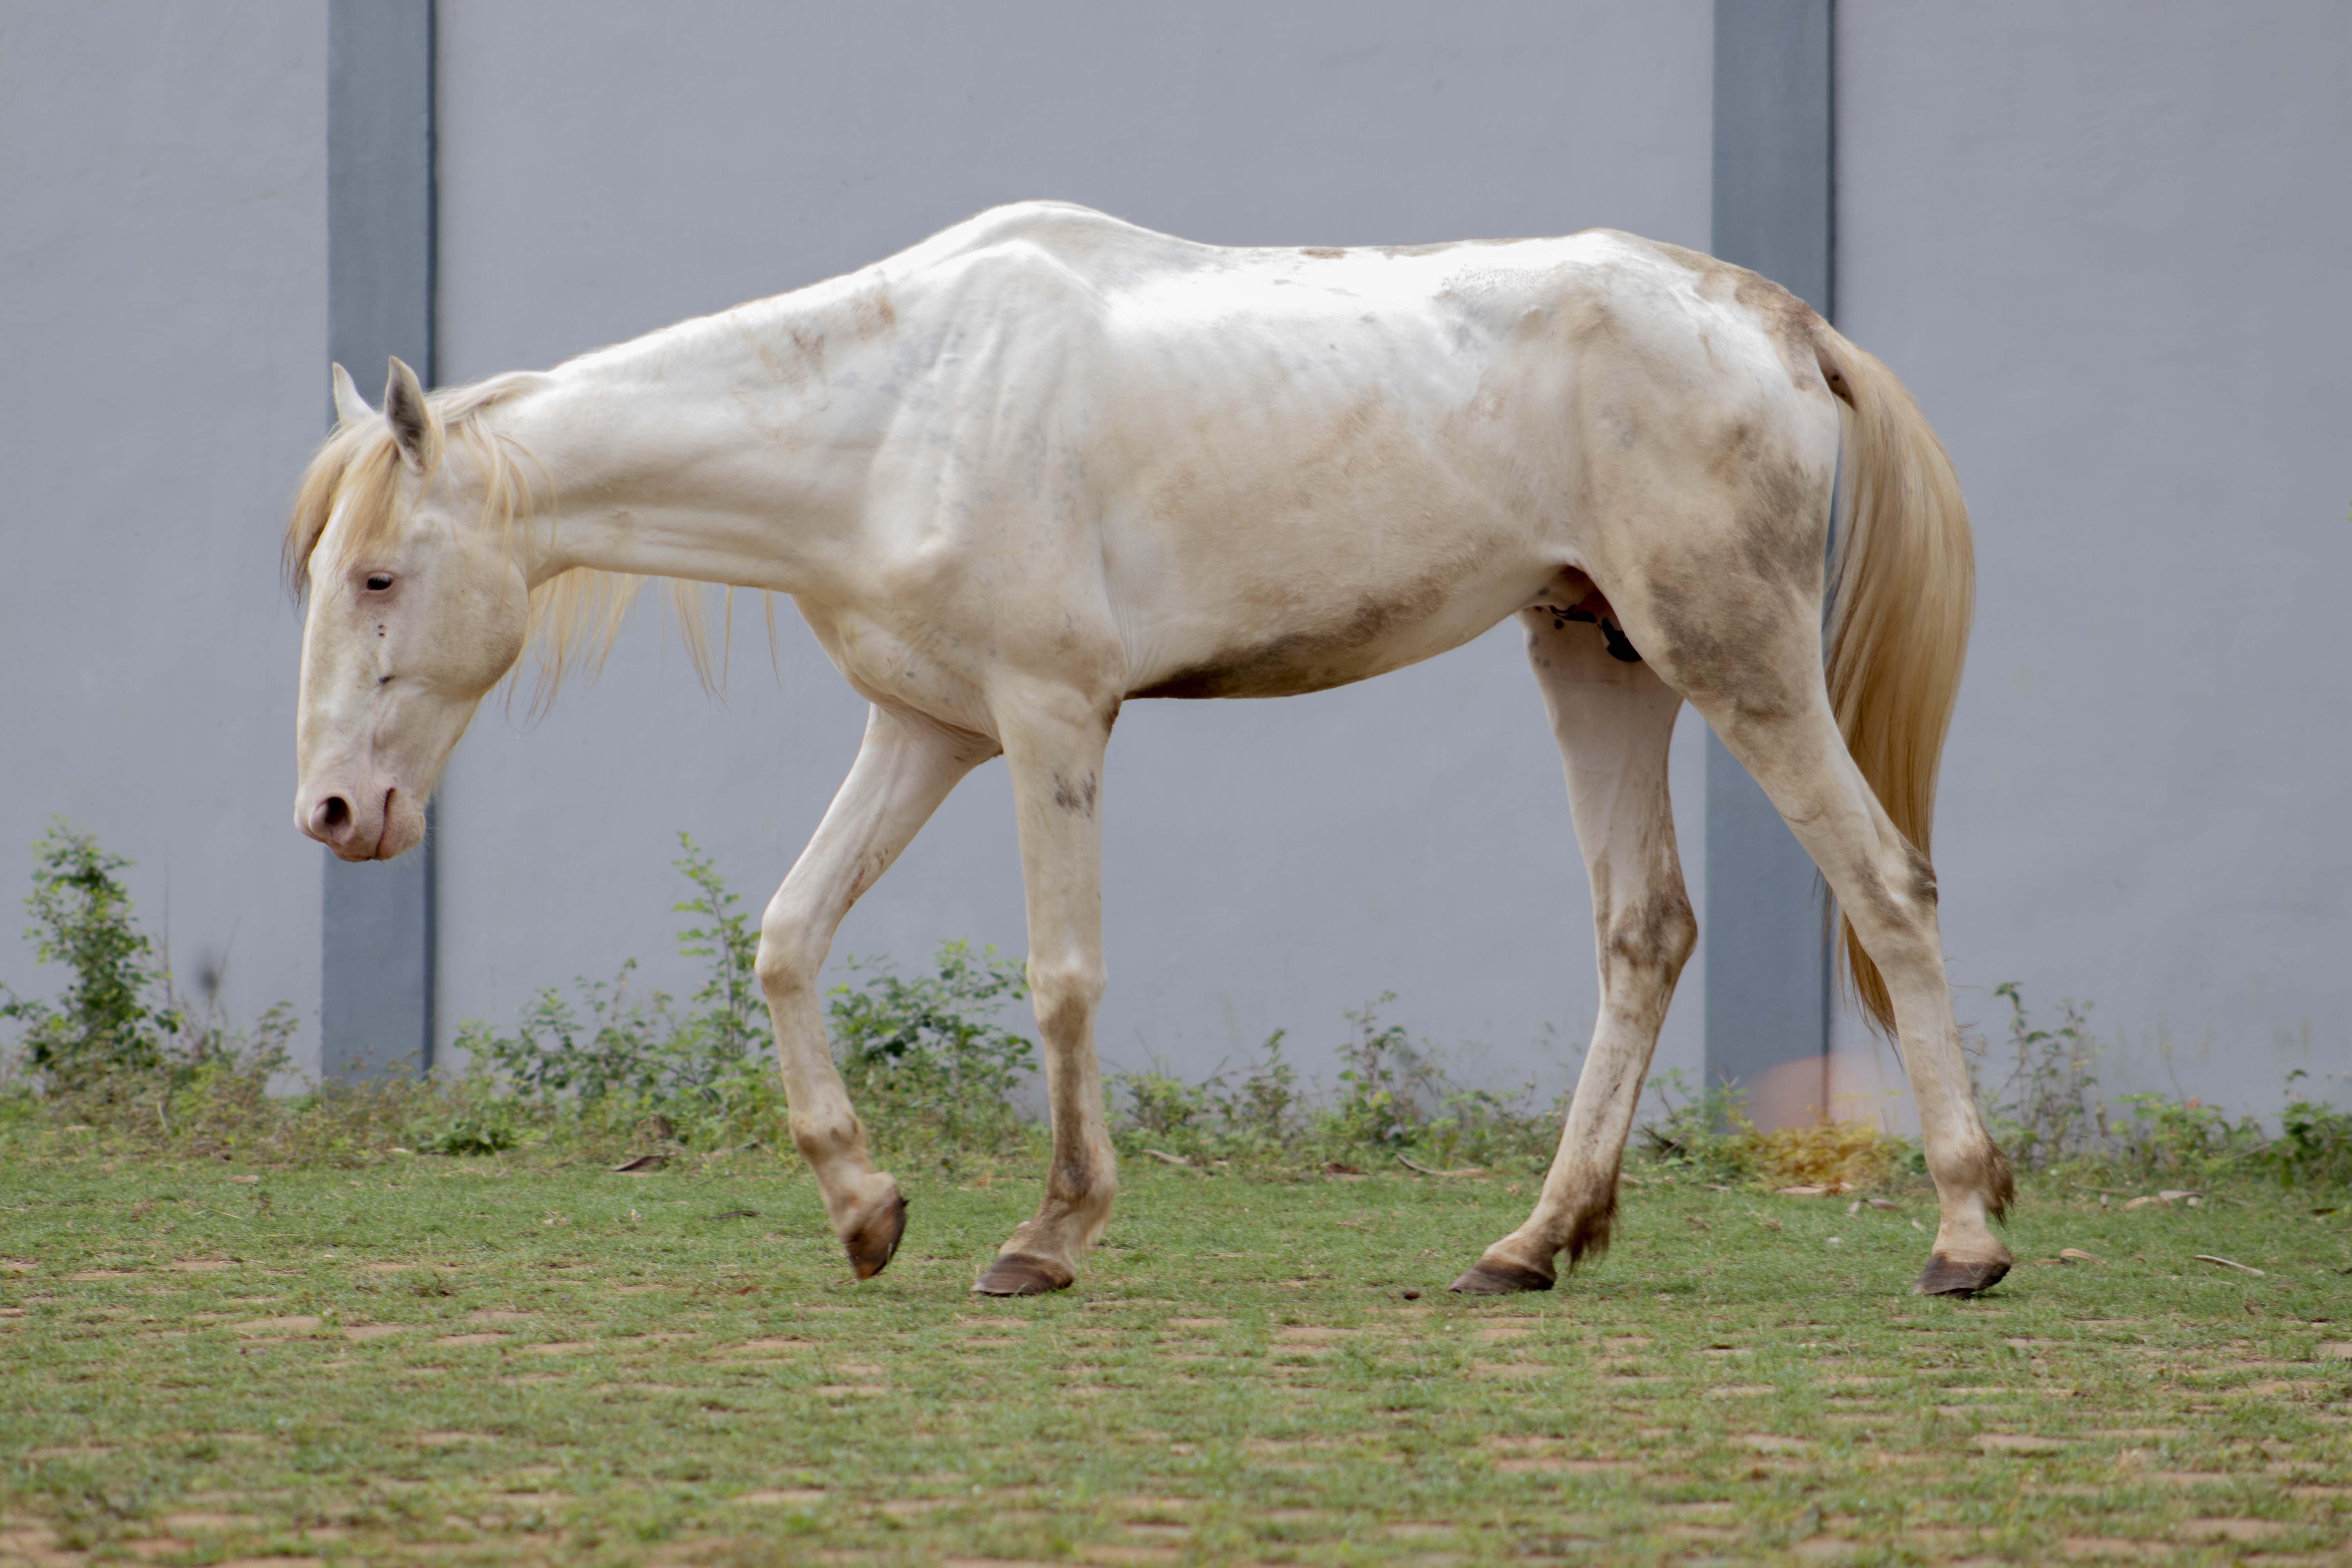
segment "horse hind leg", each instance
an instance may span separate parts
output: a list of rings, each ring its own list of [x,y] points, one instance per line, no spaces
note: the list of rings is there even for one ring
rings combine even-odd
[[[1541,608],[1525,613],[1530,657],[1562,755],[1575,826],[1591,881],[1601,992],[1600,1014],[1555,1157],[1534,1210],[1522,1226],[1492,1246],[1451,1289],[1470,1295],[1551,1289],[1557,1255],[1565,1249],[1570,1263],[1606,1247],[1612,1227],[1622,1152],[1661,1025],[1697,932],[1676,854],[1667,777],[1668,752],[1681,697],[1643,663],[1624,661],[1600,624],[1577,624]]]
[[[1940,1220],[1930,1259],[1916,1288],[1924,1294],[1969,1294],[2000,1280],[2013,1260],[1989,1226],[2004,1214],[2012,1194],[2009,1164],[1979,1115],[1950,1003],[1937,924],[1936,881],[1928,860],[1895,827],[1852,755],[1832,710],[1824,678],[1817,607],[1790,603],[1758,582],[1727,574],[1706,582],[1682,579],[1680,598],[1670,604],[1638,590],[1612,594],[1647,661],[1690,700],[1763,789],[1817,866],[1886,984],[1893,1002],[1900,1054],[1920,1113],[1927,1167],[1938,1192]],[[1742,628],[1737,640],[1720,634],[1725,626]]]

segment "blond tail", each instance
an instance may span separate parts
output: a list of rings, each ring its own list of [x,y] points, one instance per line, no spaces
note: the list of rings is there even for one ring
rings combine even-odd
[[[1823,329],[1821,358],[1829,384],[1852,406],[1827,640],[1827,681],[1836,718],[1853,756],[1897,829],[1924,856],[1929,852],[1939,759],[1959,687],[1973,611],[1974,567],[1970,526],[1952,464],[1920,410],[1891,370],[1834,331]],[[1853,991],[1874,1024],[1891,1035],[1895,1026],[1892,1002],[1882,976],[1847,921],[1841,920],[1843,957]]]

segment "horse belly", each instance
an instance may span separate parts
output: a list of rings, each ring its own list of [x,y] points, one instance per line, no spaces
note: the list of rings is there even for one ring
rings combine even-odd
[[[1442,653],[1473,639],[1517,609],[1548,570],[1534,561],[1518,562],[1517,550],[1485,549],[1452,554],[1388,574],[1323,571],[1278,574],[1246,588],[1199,595],[1190,607],[1163,603],[1158,619],[1183,634],[1168,639],[1176,646],[1129,693],[1134,697],[1255,698],[1297,695],[1360,681]]]

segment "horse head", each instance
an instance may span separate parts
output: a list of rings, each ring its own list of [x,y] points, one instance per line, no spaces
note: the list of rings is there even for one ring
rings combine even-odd
[[[296,825],[347,861],[392,858],[422,841],[426,799],[485,693],[514,666],[528,637],[530,589],[513,528],[512,494],[488,441],[451,441],[444,416],[406,365],[394,358],[382,411],[369,407],[340,364],[332,372],[340,424],[309,467],[286,541],[289,576],[307,600],[298,717]]]

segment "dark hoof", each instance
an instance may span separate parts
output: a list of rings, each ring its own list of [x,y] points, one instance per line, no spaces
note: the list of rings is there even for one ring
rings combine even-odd
[[[1515,1262],[1483,1259],[1449,1286],[1451,1292],[1477,1296],[1496,1296],[1534,1291],[1548,1291],[1553,1289],[1557,1279],[1549,1269],[1540,1270]]]
[[[897,1196],[891,1205],[846,1240],[845,1245],[857,1279],[864,1280],[878,1275],[893,1258],[905,1231],[908,1205],[903,1196]]]
[[[1970,1262],[1953,1259],[1938,1252],[1933,1256],[1914,1289],[1914,1294],[1969,1297],[1990,1288],[2007,1275],[2011,1265],[2006,1261]]]
[[[1006,1297],[1040,1295],[1066,1288],[1075,1280],[1074,1273],[1063,1267],[1030,1255],[1016,1254],[999,1257],[971,1289],[974,1294]]]

